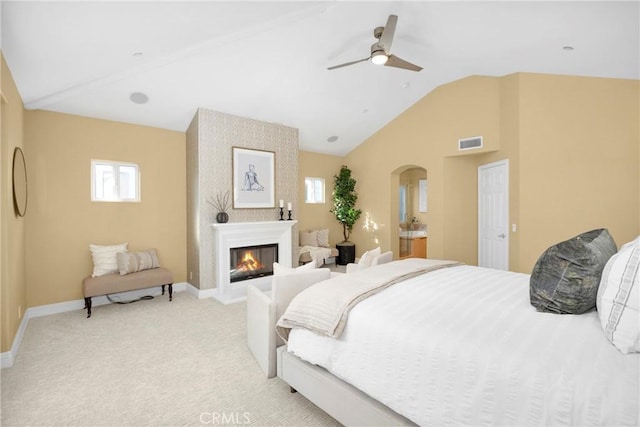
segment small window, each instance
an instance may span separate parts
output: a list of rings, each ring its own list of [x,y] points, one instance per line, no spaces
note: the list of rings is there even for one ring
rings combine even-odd
[[[91,201],[98,201],[121,202],[140,202],[139,169],[138,164],[109,161],[96,160],[91,160]]]
[[[325,203],[325,180],[322,178],[305,177],[305,203]]]

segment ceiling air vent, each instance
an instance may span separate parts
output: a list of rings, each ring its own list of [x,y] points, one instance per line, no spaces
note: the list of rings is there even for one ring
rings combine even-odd
[[[458,141],[458,150],[460,151],[474,149],[482,148],[483,144],[483,136],[479,136],[475,137],[460,139]]]

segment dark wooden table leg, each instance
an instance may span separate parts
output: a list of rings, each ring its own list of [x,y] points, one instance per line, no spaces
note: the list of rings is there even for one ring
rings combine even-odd
[[[89,318],[91,317],[91,313],[92,301],[91,297],[85,297],[85,307],[87,310],[87,314],[88,312],[87,318]]]

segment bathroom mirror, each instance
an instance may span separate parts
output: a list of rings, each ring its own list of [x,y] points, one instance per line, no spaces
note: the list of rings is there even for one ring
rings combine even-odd
[[[413,166],[415,167],[408,167],[399,174],[399,210],[400,216],[399,220],[400,224],[412,222],[424,222],[427,217],[422,217],[418,214],[427,212],[427,170],[421,167]]]
[[[16,147],[14,151],[13,162],[13,192],[14,206],[17,214],[21,217],[25,216],[27,204],[27,178],[26,165],[23,152],[20,147]]]
[[[427,211],[427,180],[425,179],[420,179],[419,182],[419,212],[424,213],[428,212]]]

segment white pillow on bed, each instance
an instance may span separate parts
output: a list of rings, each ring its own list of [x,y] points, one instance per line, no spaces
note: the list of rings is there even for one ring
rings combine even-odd
[[[358,262],[359,267],[367,267],[371,266],[372,262],[375,258],[381,254],[381,250],[379,246],[377,248],[365,252],[361,257]]]
[[[639,293],[640,283],[640,236],[633,241],[622,246],[618,252],[609,259],[603,271],[597,295],[596,304],[599,316],[605,335],[610,342],[624,354],[640,352],[640,297]]]
[[[276,262],[273,263],[273,275],[284,275],[300,273],[311,270],[316,269],[316,265],[313,261],[298,267],[286,267]]]
[[[318,246],[317,239],[317,234],[316,230],[311,232],[301,232],[300,235],[300,246],[310,246],[314,247]]]

